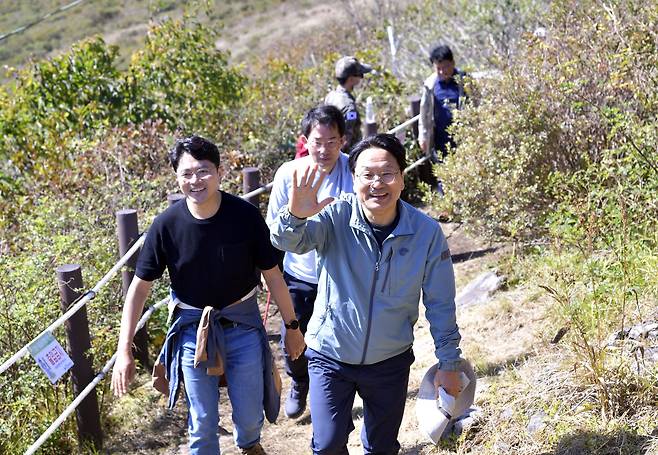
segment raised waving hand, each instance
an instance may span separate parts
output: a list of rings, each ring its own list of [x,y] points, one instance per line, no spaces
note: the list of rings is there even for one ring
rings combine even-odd
[[[317,195],[320,187],[327,173],[318,170],[317,164],[300,169],[293,169],[293,182],[288,210],[294,216],[298,218],[308,218],[318,213],[326,206],[332,202],[334,198],[330,197],[318,202]],[[319,172],[319,176],[316,181],[316,174]]]

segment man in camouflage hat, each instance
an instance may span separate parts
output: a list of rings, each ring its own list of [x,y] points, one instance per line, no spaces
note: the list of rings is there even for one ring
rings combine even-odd
[[[345,132],[346,142],[343,148],[343,152],[348,153],[352,146],[361,140],[362,136],[361,129],[361,119],[357,108],[356,101],[352,93],[354,88],[359,85],[365,74],[372,72],[372,66],[360,63],[354,56],[344,56],[337,61],[335,67],[335,74],[338,84],[325,98],[324,103],[333,105],[340,109],[344,116],[346,125]]]

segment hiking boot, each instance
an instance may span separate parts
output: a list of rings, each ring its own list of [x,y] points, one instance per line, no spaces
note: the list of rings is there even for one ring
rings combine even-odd
[[[256,444],[248,448],[240,448],[240,453],[244,455],[267,455],[260,443],[256,443]]]
[[[309,388],[308,382],[297,382],[293,381],[285,404],[285,412],[286,416],[293,419],[301,416],[306,408],[306,401]]]

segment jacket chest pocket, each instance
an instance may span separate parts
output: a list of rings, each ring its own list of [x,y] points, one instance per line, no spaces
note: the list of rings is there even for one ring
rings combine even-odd
[[[414,264],[412,251],[405,247],[391,249],[386,255],[386,259],[381,262],[383,266],[380,273],[381,278],[379,288],[381,293],[389,296],[398,297],[407,296],[418,292],[418,274],[424,271],[420,269],[422,264]]]

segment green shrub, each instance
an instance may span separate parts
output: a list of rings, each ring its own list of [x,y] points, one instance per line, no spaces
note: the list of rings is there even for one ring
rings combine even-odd
[[[236,107],[241,98],[245,79],[238,71],[229,67],[225,55],[214,47],[215,34],[208,28],[200,24],[190,24],[183,21],[169,20],[151,28],[143,49],[134,54],[126,76],[126,90],[131,101],[125,107],[132,122],[140,123],[148,119],[163,119],[172,130],[177,129],[186,134],[194,132],[222,137],[229,127],[226,122],[232,109]]]
[[[650,117],[657,112],[655,68],[658,54],[650,39],[655,12],[647,5],[632,2],[616,6],[611,16],[595,4],[585,8],[566,1],[554,3],[551,13],[546,17],[548,36],[544,39],[529,36],[518,57],[499,80],[482,82],[479,86],[482,96],[479,104],[459,113],[453,129],[458,146],[446,165],[435,169],[449,191],[444,204],[451,207],[466,221],[482,227],[482,232],[494,236],[499,235],[522,239],[545,236],[548,231],[549,215],[566,199],[579,192],[577,172],[606,175],[610,164],[606,157],[624,158],[647,168],[644,178],[655,172],[655,157],[650,156],[655,143],[655,127]],[[649,201],[651,188],[644,185],[635,191],[644,191]],[[591,10],[598,14],[585,14]]]
[[[656,369],[643,365],[641,343],[622,342],[614,350],[608,345],[613,332],[651,319],[658,296],[658,273],[655,257],[658,227],[658,129],[654,121],[658,112],[658,51],[654,26],[658,13],[655,2],[621,2],[604,6],[593,1],[579,2],[565,0],[554,2],[545,20],[547,37],[527,36],[518,56],[499,80],[479,82],[481,101],[458,114],[453,130],[458,146],[445,165],[434,168],[448,190],[445,199],[433,199],[439,207],[452,209],[459,216],[487,236],[529,241],[546,238],[549,248],[537,248],[541,255],[532,257],[529,276],[554,297],[553,320],[556,328],[568,329],[565,346],[584,388],[591,391],[591,403],[606,418],[635,413],[657,400]]]
[[[213,34],[199,24],[171,20],[152,28],[144,50],[134,55],[129,71],[123,72],[116,68],[117,48],[105,44],[99,37],[78,43],[67,53],[53,59],[39,62],[17,72],[13,80],[0,89],[0,194],[3,198],[0,226],[12,221],[17,202],[16,198],[44,182],[61,188],[61,176],[72,171],[80,159],[84,160],[84,144],[111,128],[157,120],[163,121],[170,130],[184,134],[195,132],[220,138],[227,137],[236,104],[242,96],[244,78],[237,70],[229,68],[225,56],[214,49]]]
[[[6,359],[61,315],[54,268],[67,263],[81,264],[85,290],[93,287],[118,259],[115,212],[125,208],[137,209],[141,229],[148,227],[153,216],[166,206],[165,197],[174,187],[172,173],[165,159],[170,134],[161,122],[134,127],[121,127],[100,135],[93,141],[79,143],[80,158],[76,160],[75,172],[64,172],[59,181],[48,186],[44,185],[36,196],[17,198],[20,204],[14,230],[10,233],[6,231],[0,263],[0,343]],[[25,359],[5,372],[0,379],[0,452],[5,453],[22,453],[59,415],[73,398],[68,374],[53,387],[31,359]],[[115,276],[87,306],[94,371],[99,371],[114,352],[123,302],[119,276]],[[74,419],[69,419],[44,445],[43,453],[79,453]],[[149,332],[153,338],[161,339],[164,331],[164,316],[162,312],[151,320]],[[107,396],[108,387],[98,387],[97,391],[103,419],[112,400]],[[154,287],[152,303],[166,295],[166,283],[163,279]],[[54,334],[61,344],[66,347],[65,330],[59,329]]]

